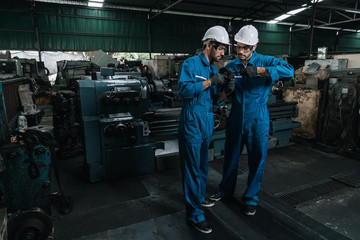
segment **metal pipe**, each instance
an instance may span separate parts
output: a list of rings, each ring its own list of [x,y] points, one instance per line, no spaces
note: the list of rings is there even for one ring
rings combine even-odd
[[[152,59],[151,55],[152,51],[152,46],[151,48],[152,43],[151,38],[151,24],[150,11],[148,14],[148,43],[149,53],[149,57],[150,61]]]

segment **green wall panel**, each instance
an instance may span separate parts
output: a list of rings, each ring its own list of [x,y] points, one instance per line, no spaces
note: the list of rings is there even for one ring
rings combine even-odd
[[[86,51],[102,49],[106,51],[119,52],[149,52],[148,13],[115,9],[97,9],[84,6],[56,5],[49,3],[36,2],[41,51]],[[151,53],[193,53],[202,46],[201,39],[208,28],[215,25],[228,26],[229,20],[223,19],[174,15],[163,13],[150,21],[151,47]],[[36,50],[34,22],[28,3],[20,6],[11,1],[5,1],[0,10],[2,21],[0,21],[0,49]],[[259,31],[259,42],[257,50],[262,54],[281,55],[289,54],[289,42],[291,38],[290,52],[292,56],[304,55],[308,53],[310,30],[289,33],[289,26],[261,23],[252,23]],[[318,47],[326,46],[330,50],[335,49],[335,43],[338,51],[355,52],[360,52],[360,33],[341,35],[337,39],[335,31],[315,29],[312,46],[312,52],[317,52]],[[241,27],[250,23],[239,21],[231,21],[234,35]]]
[[[345,35],[340,38],[338,44],[338,50],[347,52],[352,50],[354,49],[359,52],[360,52],[360,33],[352,33],[354,34]]]
[[[0,29],[0,49],[7,50],[35,50],[35,33],[33,32],[13,32],[1,31]]]
[[[33,21],[31,13],[15,12],[6,12],[0,11],[1,19],[5,19],[2,21],[0,21],[0,28],[10,29],[27,30],[33,30],[34,24],[33,26]]]
[[[88,51],[97,50],[101,49],[105,51],[120,52],[147,52],[148,47],[147,42],[140,39],[133,39],[117,37],[85,36],[68,35],[52,34],[42,34],[41,40],[41,44],[43,49],[50,49],[56,51],[71,51],[75,49],[82,51]]]
[[[73,33],[104,34],[113,34],[130,35],[135,36],[141,33],[147,36],[147,23],[132,22],[118,21],[102,19],[75,18],[70,17],[56,16],[41,15],[38,20],[39,24],[39,28],[43,32],[58,32]]]

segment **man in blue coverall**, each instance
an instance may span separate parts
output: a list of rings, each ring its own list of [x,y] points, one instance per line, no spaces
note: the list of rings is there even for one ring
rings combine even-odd
[[[224,55],[229,43],[229,37],[224,27],[220,26],[215,26],[208,29],[203,38],[203,50],[199,55],[188,58],[182,65],[179,82],[179,92],[183,100],[183,106],[180,118],[179,129],[179,152],[181,165],[187,222],[197,230],[203,233],[211,233],[212,229],[205,219],[203,207],[211,207],[215,204],[205,198],[208,170],[208,150],[214,126],[213,113],[213,102],[217,103],[220,100],[225,99],[226,95],[232,92],[235,85],[234,78],[229,79],[227,74],[219,73],[218,69],[212,64],[215,61],[220,61]]]
[[[269,114],[267,106],[268,95],[271,89],[273,82],[282,79],[291,79],[294,74],[294,70],[292,66],[283,60],[271,56],[267,56],[259,54],[255,51],[258,41],[258,31],[253,25],[246,25],[240,29],[238,33],[234,36],[234,40],[237,42],[236,46],[238,58],[234,59],[225,66],[234,71],[235,79],[235,89],[232,98],[232,107],[226,125],[226,134],[224,158],[223,173],[222,180],[216,194],[209,196],[209,200],[218,201],[222,198],[232,197],[235,191],[238,169],[239,159],[245,143],[247,147],[249,172],[247,182],[247,188],[242,197],[245,207],[243,211],[245,214],[250,216],[255,214],[259,199],[258,194],[261,188],[267,154],[269,130]]]

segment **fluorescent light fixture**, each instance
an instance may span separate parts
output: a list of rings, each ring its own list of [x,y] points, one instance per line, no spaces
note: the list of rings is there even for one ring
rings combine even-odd
[[[302,7],[307,7],[308,5],[307,4],[303,4],[303,5],[300,6]]]
[[[284,14],[280,16],[274,19],[274,20],[281,21],[291,16],[291,15],[288,14]]]
[[[313,0],[310,2],[315,3],[323,2],[323,0]]]
[[[103,3],[95,2],[88,2],[88,6],[91,7],[102,7],[103,5]]]
[[[305,10],[306,9],[308,8],[304,7],[302,8],[296,9],[288,12],[287,14],[292,15],[294,15]]]
[[[99,2],[103,3],[105,1],[103,0],[89,0],[92,2]]]
[[[360,33],[360,30],[357,30],[357,33]]]
[[[273,20],[271,20],[266,23],[273,24],[274,24],[278,22],[279,21]]]
[[[356,14],[360,14],[360,11],[352,10],[347,10],[349,9],[345,10],[345,12],[355,13]]]

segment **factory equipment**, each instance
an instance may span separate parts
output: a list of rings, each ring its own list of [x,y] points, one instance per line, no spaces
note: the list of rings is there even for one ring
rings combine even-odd
[[[95,67],[90,61],[85,61],[81,60],[77,61],[64,60],[62,61],[58,61],[57,64],[57,74],[55,84],[52,88],[59,90],[75,90],[76,82],[76,81],[81,79],[84,75],[86,75],[90,74],[90,72],[98,70],[100,68]]]
[[[20,77],[24,75],[23,72],[21,64],[21,62],[17,59],[5,58],[7,59],[0,59],[0,69],[1,79],[7,79],[12,78],[17,76]]]
[[[35,91],[39,91],[46,90],[51,87],[48,77],[49,73],[49,71],[45,66],[44,62],[40,61],[38,61],[35,59],[26,59],[22,58],[18,60],[21,62],[21,63],[24,76],[25,76],[29,79],[33,79],[34,83],[35,84],[37,89],[33,89],[35,93]]]
[[[81,114],[76,110],[79,109],[79,101],[78,97],[74,91],[68,90],[60,90],[52,97],[53,113],[53,117],[54,135],[59,145],[57,152],[57,156],[61,158],[75,157],[83,153],[83,147],[81,139],[82,131],[80,124],[81,118]]]
[[[50,164],[51,160],[49,147],[39,140],[39,138],[32,132],[28,130],[24,132],[16,131],[18,118],[22,109],[18,90],[19,86],[23,86],[24,77],[13,77],[13,78],[0,81],[0,101],[1,105],[0,118],[0,127],[1,131],[0,142],[0,208],[5,208],[10,217],[9,218],[7,224],[8,239],[24,239],[31,236],[43,236],[36,239],[45,239],[52,231],[52,225],[49,216],[51,213],[50,178]]]
[[[93,182],[116,177],[131,176],[145,173],[154,172],[156,168],[155,157],[155,150],[163,147],[163,143],[159,142],[152,142],[150,139],[150,129],[149,122],[142,119],[143,115],[150,110],[150,88],[145,79],[132,77],[128,75],[123,75],[120,80],[83,80],[79,81],[79,87],[84,133],[86,156],[86,165],[88,170],[90,182]]]
[[[90,76],[86,79],[78,81],[85,146],[86,164],[89,176],[90,182],[119,177],[131,176],[153,172],[160,169],[164,166],[163,158],[157,158],[158,154],[163,156],[171,153],[168,152],[155,153],[159,150],[164,150],[169,145],[177,147],[172,153],[178,154],[177,143],[172,142],[177,139],[178,126],[182,103],[177,90],[177,81],[166,79],[149,79],[134,73],[119,73],[107,68],[101,68],[101,72],[93,75],[98,80],[90,80]],[[214,114],[218,117],[217,125],[224,126],[224,112],[221,107],[219,114]]]
[[[298,102],[296,101],[291,101],[285,102],[282,97],[280,93],[282,93],[284,85],[282,81],[278,81],[273,84],[272,90],[269,95],[267,104],[269,112],[270,124],[270,135],[276,138],[276,146],[285,146],[293,144],[292,138],[293,134],[293,129],[300,127],[301,123],[293,120],[293,118],[297,117],[299,110],[297,106]]]
[[[359,120],[360,111],[359,113],[360,101],[360,69],[344,69],[340,70],[333,70],[330,74],[329,80],[326,84],[324,98],[327,100],[326,103],[319,113],[320,118],[319,125],[319,141],[333,147],[339,151],[355,153],[359,155],[360,153],[360,125]]]
[[[295,121],[291,118],[298,117],[298,111],[297,102],[277,102],[268,104],[269,113],[270,121],[270,135],[277,138],[277,146],[285,146],[293,143],[292,138],[293,135],[292,130],[295,128],[300,127],[300,122]]]
[[[31,129],[32,119],[27,117],[27,109],[34,109],[33,99],[29,89],[29,79],[26,77],[20,77],[13,73],[9,74],[0,74],[0,147],[0,209],[6,209],[7,215],[7,232],[9,240],[30,239],[47,239],[53,231],[53,226],[50,217],[53,200],[50,187],[50,176],[52,159],[56,142],[50,132]],[[19,116],[25,112],[22,116],[30,126],[27,129],[26,125],[20,126]],[[61,198],[62,204],[66,201]]]

